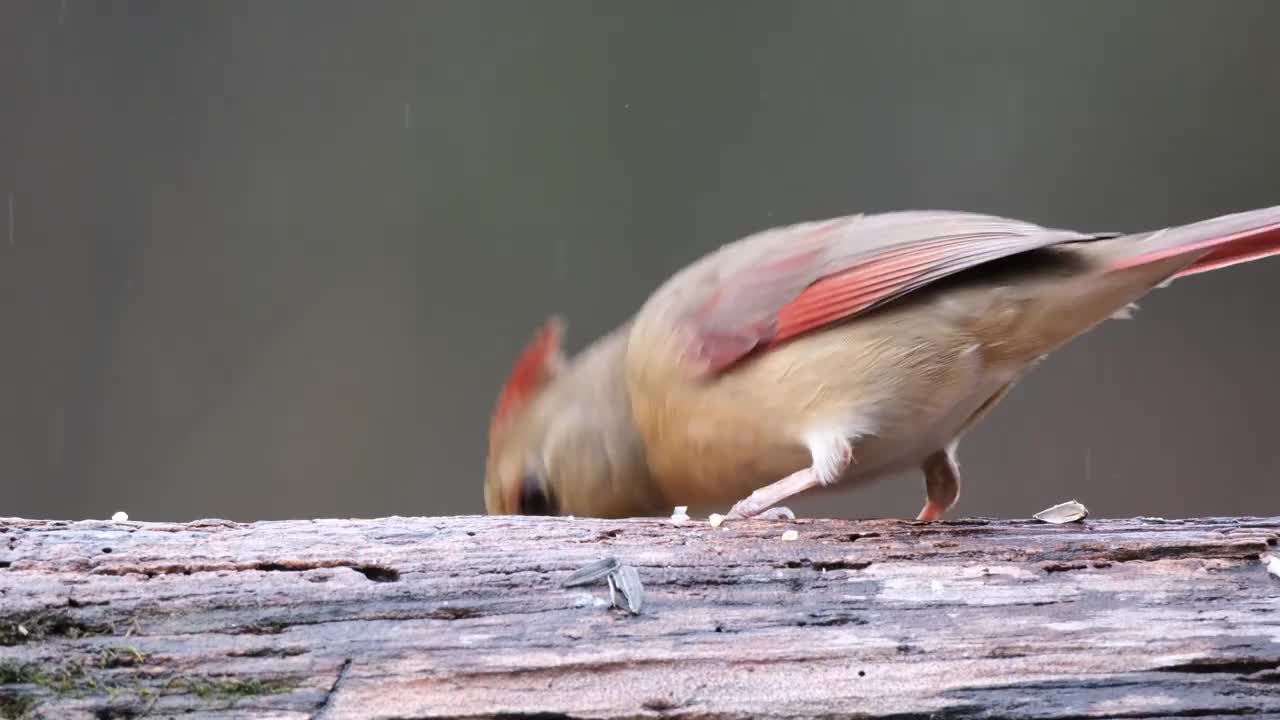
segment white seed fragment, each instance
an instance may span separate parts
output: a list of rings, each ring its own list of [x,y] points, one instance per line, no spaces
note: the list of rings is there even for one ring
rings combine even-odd
[[[718,514],[711,514],[708,519],[709,523],[711,527],[719,527],[722,523],[724,519],[722,515]]]
[[[681,525],[690,519],[687,513],[687,506],[676,506],[670,519],[673,524]]]
[[[1280,580],[1280,557],[1272,556],[1268,556],[1263,558],[1266,563],[1266,569],[1270,574]]]
[[[781,537],[782,541],[793,541],[798,539],[798,532],[793,529],[784,531]]]
[[[1060,524],[1082,521],[1089,513],[1085,506],[1074,499],[1048,508],[1034,515],[1034,519],[1047,523]]]
[[[128,521],[129,517],[127,513],[123,511],[117,511],[111,516],[112,521],[117,522],[124,522]]]

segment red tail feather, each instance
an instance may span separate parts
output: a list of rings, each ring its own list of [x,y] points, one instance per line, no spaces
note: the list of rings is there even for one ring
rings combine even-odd
[[[1178,278],[1270,256],[1280,254],[1280,205],[1211,219],[1188,225],[1169,228],[1142,237],[1133,245],[1131,253],[1111,266],[1114,271],[1178,257],[1190,257],[1202,253],[1193,263],[1173,276]]]
[[[1221,246],[1198,260],[1193,265],[1173,276],[1178,278],[1218,269],[1232,265],[1280,254],[1280,225],[1265,230],[1257,234],[1246,234],[1242,237],[1233,237]]]

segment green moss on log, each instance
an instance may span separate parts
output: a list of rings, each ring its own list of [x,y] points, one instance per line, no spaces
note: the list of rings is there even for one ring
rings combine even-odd
[[[76,618],[63,609],[53,611],[35,611],[0,617],[0,646],[15,646],[48,639],[62,638],[73,639],[112,634],[113,628],[108,624],[88,622]]]

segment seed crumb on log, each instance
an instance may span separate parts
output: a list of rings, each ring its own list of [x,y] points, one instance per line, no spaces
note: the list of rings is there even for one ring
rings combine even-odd
[[[1065,524],[968,518],[945,522],[800,520],[672,523],[669,518],[622,520],[490,517],[392,518],[373,520],[161,523],[0,519],[0,718],[390,719],[395,718],[1035,718],[1280,717],[1280,582],[1269,571],[1280,537],[1280,518],[1094,519]],[[572,574],[604,557],[634,570],[644,593],[638,613],[609,600],[605,581],[565,587]],[[796,539],[778,542],[793,527]]]

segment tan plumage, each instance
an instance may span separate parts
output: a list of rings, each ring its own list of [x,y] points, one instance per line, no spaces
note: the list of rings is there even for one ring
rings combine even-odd
[[[494,421],[515,428],[491,446],[485,498],[489,513],[528,512],[533,503],[511,500],[534,486],[554,501],[541,510],[566,514],[615,516],[665,513],[674,505],[713,507],[736,502],[729,517],[750,517],[796,493],[818,487],[855,485],[912,467],[925,475],[927,503],[918,517],[935,520],[954,504],[961,480],[953,456],[961,436],[984,417],[1039,359],[1108,318],[1169,279],[1280,253],[1279,206],[1151,233],[1090,235],[979,214],[930,211],[848,217],[769,230],[727,245],[681,270],[655,291],[632,319],[546,381],[528,404]]]
[[[491,424],[485,488],[485,504],[489,514],[552,514],[616,517],[647,513],[666,504],[648,473],[642,442],[635,430],[622,373],[628,326],[624,325],[596,341],[569,363],[564,360],[560,345],[561,321],[553,317],[521,358],[539,372],[518,391],[529,396],[515,400],[514,406],[500,407]]]

